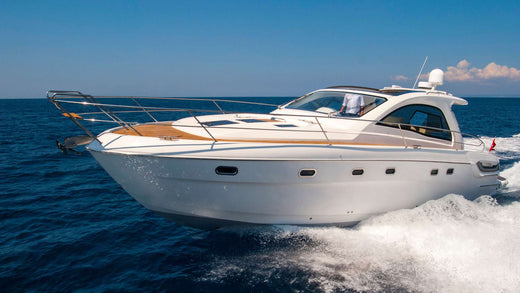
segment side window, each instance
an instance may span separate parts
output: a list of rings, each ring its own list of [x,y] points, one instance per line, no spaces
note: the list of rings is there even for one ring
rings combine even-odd
[[[422,105],[409,105],[398,109],[388,115],[377,124],[380,125],[399,128],[398,124],[405,124],[400,126],[402,129],[416,132],[426,136],[447,140],[451,140],[452,136],[445,118],[441,110],[432,106]]]
[[[363,98],[364,98],[365,108],[363,112],[365,114],[369,112],[386,101],[386,99],[379,97],[365,95]]]
[[[425,113],[420,111],[416,111],[411,118],[409,124],[416,125],[423,125],[425,126],[428,116],[429,115]]]

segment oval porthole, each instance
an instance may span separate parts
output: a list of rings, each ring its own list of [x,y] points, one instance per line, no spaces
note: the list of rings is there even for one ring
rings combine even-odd
[[[314,169],[301,169],[299,172],[299,176],[302,177],[312,177],[316,174],[316,170]]]
[[[364,170],[362,169],[355,169],[352,171],[352,175],[358,176],[356,175],[362,175],[364,174]]]
[[[448,168],[446,174],[448,175],[452,175],[454,173],[454,169],[453,168],[449,168],[449,170]]]
[[[438,169],[432,169],[430,174],[433,175],[437,175],[438,173]]]
[[[385,174],[392,175],[390,174],[395,174],[395,168],[387,168],[385,172]]]
[[[215,168],[215,170],[216,174],[221,175],[236,175],[238,172],[238,168],[233,166],[219,166]]]

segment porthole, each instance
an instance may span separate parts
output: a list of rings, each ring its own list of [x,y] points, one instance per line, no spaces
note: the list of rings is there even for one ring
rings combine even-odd
[[[432,169],[430,174],[434,176],[438,174],[438,169]]]
[[[352,171],[352,175],[356,176],[358,175],[362,175],[364,174],[364,170],[362,169],[355,169]]]
[[[452,175],[454,173],[454,169],[453,168],[449,168],[449,170],[448,168],[446,174],[448,175]]]
[[[385,172],[385,174],[392,175],[390,174],[395,174],[395,170],[396,172],[395,168],[387,168]]]
[[[215,168],[215,170],[216,174],[221,175],[236,175],[238,172],[238,168],[233,166],[219,166]]]
[[[302,177],[312,177],[316,174],[316,170],[314,169],[301,169],[299,172],[299,176]]]

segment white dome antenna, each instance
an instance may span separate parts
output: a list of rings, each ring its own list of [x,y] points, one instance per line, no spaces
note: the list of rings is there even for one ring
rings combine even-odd
[[[428,82],[429,83],[432,85],[432,90],[435,90],[435,87],[443,84],[444,72],[440,69],[435,69],[430,72]]]

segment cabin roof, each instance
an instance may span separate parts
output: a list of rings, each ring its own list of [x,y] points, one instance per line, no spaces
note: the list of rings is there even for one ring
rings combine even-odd
[[[460,98],[446,92],[437,90],[416,88],[407,88],[394,85],[390,87],[385,87],[381,89],[377,89],[368,87],[355,86],[345,85],[347,86],[340,85],[342,86],[333,86],[318,90],[318,91],[333,90],[343,90],[347,91],[352,90],[358,92],[365,92],[368,94],[374,93],[380,96],[384,96],[388,98],[394,96],[403,96],[407,94],[413,94],[409,96],[411,98],[416,97],[419,95],[424,96],[424,94],[433,98],[443,99],[444,101],[448,100],[452,103],[458,105],[466,105],[469,103],[464,99]]]

